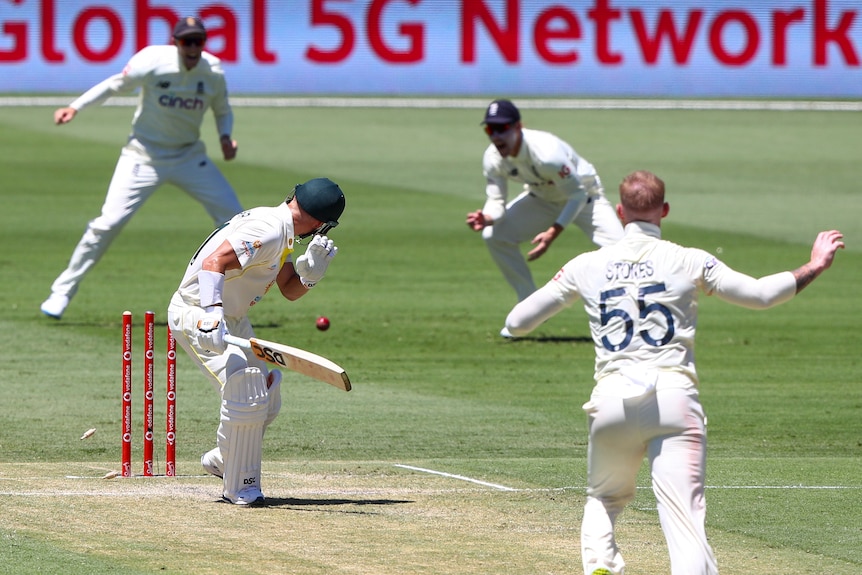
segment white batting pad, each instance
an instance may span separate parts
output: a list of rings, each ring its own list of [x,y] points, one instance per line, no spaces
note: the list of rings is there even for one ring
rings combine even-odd
[[[221,417],[218,434],[218,444],[224,460],[223,474],[224,488],[224,497],[234,503],[251,503],[262,494],[260,482],[263,431],[269,408],[268,404],[269,396],[265,378],[258,368],[247,368],[231,375],[225,383],[222,394]]]

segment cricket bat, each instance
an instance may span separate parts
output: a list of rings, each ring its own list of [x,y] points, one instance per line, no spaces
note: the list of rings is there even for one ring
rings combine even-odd
[[[325,357],[297,348],[257,338],[244,339],[227,333],[224,338],[226,342],[252,351],[254,355],[263,360],[323,382],[327,383],[345,391],[351,391],[350,380],[345,370],[335,363]]]

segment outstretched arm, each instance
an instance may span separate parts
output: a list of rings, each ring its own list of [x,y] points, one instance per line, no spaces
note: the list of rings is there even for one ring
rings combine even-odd
[[[781,272],[759,278],[755,278],[727,268],[723,271],[715,292],[718,297],[734,304],[753,309],[764,309],[786,302],[802,290],[831,265],[836,251],[844,246],[842,233],[836,230],[820,232],[814,243],[810,261],[795,270]]]
[[[546,284],[519,303],[511,310],[506,319],[505,325],[509,332],[514,336],[518,337],[526,335],[556,314],[563,310],[567,305],[555,296],[554,292]]]

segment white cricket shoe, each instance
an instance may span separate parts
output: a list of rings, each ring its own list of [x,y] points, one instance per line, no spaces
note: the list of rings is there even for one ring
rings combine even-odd
[[[235,500],[230,499],[227,495],[223,495],[223,499],[228,502],[238,505],[251,506],[262,506],[266,504],[266,502],[262,492],[258,487],[246,487],[238,493]]]
[[[206,472],[219,478],[223,478],[223,473],[221,468],[223,463],[220,451],[218,447],[216,447],[201,456],[201,464]]]
[[[514,337],[505,326],[501,329],[500,334],[500,336],[507,339],[514,339]]]
[[[41,308],[42,313],[49,317],[60,320],[63,313],[70,301],[69,296],[53,293],[41,304]]]

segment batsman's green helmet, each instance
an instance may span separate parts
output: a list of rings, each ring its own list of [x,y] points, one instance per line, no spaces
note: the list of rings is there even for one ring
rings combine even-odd
[[[324,234],[330,229],[338,225],[338,220],[345,208],[345,198],[343,192],[337,184],[327,178],[315,178],[296,186],[294,190],[294,196],[301,208],[316,219],[324,223],[315,233]]]

